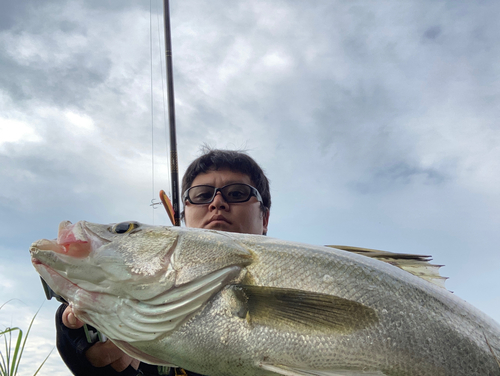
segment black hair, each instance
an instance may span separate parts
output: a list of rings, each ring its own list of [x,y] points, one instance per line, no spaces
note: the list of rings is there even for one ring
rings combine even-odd
[[[191,187],[195,178],[200,174],[215,170],[228,169],[234,172],[239,172],[249,176],[253,185],[259,192],[262,198],[261,209],[264,215],[270,210],[271,204],[271,200],[269,180],[265,175],[261,167],[255,161],[255,160],[245,153],[240,151],[230,150],[210,149],[205,147],[205,153],[193,161],[188,167],[183,177],[182,181],[181,198],[187,190]],[[184,209],[181,213],[181,218],[184,219]]]

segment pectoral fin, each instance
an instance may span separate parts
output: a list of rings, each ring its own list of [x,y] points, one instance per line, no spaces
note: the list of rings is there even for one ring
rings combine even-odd
[[[263,369],[267,371],[275,372],[276,374],[288,376],[387,376],[387,374],[377,370],[373,371],[367,370],[340,370],[342,369],[334,370],[313,370],[301,369],[280,365],[275,365],[262,363],[260,366]]]
[[[251,325],[263,325],[288,330],[328,333],[348,334],[370,326],[378,322],[377,316],[374,310],[357,302],[335,296],[300,290],[292,289],[243,285],[236,285],[234,289],[235,295],[240,304],[235,312],[239,317],[246,318]]]

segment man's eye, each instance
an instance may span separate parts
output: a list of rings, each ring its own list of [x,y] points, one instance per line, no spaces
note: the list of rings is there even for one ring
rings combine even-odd
[[[230,197],[231,199],[238,200],[243,200],[247,198],[250,193],[249,188],[243,185],[235,185],[228,188],[230,188],[227,193],[227,197]]]
[[[207,191],[205,192],[200,192],[196,194],[194,198],[199,199],[210,199],[212,195],[212,193]]]
[[[230,192],[229,191],[228,196],[229,196],[233,198],[241,198],[245,196],[245,193],[241,191],[235,190]]]

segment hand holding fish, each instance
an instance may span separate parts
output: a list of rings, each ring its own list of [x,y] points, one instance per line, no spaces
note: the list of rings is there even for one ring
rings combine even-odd
[[[129,365],[137,370],[140,363],[140,361],[129,356],[120,349],[111,341],[104,342],[98,342],[94,344],[85,352],[85,356],[94,367],[103,367],[109,365],[118,372],[121,372],[126,369]],[[80,329],[85,323],[78,319],[75,315],[71,306],[67,306],[64,311],[62,317],[62,321],[65,326],[71,329]]]
[[[112,342],[108,340],[105,342],[98,342],[88,349],[86,353],[87,358],[94,367],[103,367],[109,365],[118,372],[121,372],[126,369],[129,365],[137,370],[139,366],[140,361],[127,355]]]

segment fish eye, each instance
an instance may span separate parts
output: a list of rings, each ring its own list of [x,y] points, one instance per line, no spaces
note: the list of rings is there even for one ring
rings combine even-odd
[[[134,222],[122,222],[115,225],[111,228],[111,232],[118,234],[123,234],[128,233],[135,229],[139,227],[138,223]]]

